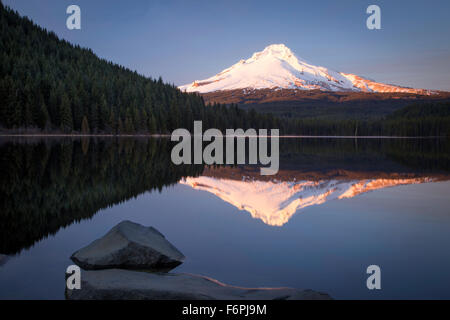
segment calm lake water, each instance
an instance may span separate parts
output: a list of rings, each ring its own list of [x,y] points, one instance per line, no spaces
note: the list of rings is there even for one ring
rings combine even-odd
[[[122,220],[129,220],[156,228],[187,257],[185,263],[172,271],[205,275],[228,284],[249,287],[276,287],[283,286],[312,289],[325,292],[337,299],[406,299],[450,299],[450,151],[450,142],[446,140],[418,139],[323,139],[293,138],[280,140],[280,170],[277,176],[263,178],[256,167],[230,167],[174,166],[170,160],[171,143],[166,139],[103,138],[77,139],[68,138],[22,139],[0,138],[0,299],[64,299],[65,273],[72,253],[100,237]],[[368,290],[366,286],[366,268],[373,263],[381,267],[381,290]]]

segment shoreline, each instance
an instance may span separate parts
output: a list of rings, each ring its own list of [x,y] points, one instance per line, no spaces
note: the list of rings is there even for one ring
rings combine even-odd
[[[115,137],[119,138],[124,137],[137,137],[160,138],[169,138],[173,135],[169,134],[8,134],[0,133],[0,138],[5,137],[23,137],[27,138],[40,137],[47,137],[51,138],[66,137],[83,138],[100,137],[104,138]],[[280,135],[278,136],[259,136],[257,137],[278,138],[316,138],[349,139],[445,139],[450,137],[442,136],[345,136],[313,135]],[[227,134],[222,136],[227,137]]]

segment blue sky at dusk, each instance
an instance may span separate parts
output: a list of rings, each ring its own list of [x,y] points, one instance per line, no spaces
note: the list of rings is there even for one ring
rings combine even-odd
[[[8,5],[34,20],[39,25],[56,32],[59,36],[81,46],[91,48],[97,55],[152,77],[162,76],[165,81],[180,85],[212,76],[242,59],[247,59],[256,51],[261,51],[269,44],[284,43],[300,57],[316,65],[322,65],[336,70],[365,76],[380,82],[431,89],[450,90],[450,0],[412,1],[401,0],[377,1],[356,0],[304,1],[234,1],[228,0],[190,1],[151,1],[3,0],[4,4]],[[66,7],[71,4],[80,5],[82,13],[82,30],[68,30],[66,26]],[[366,8],[371,4],[380,5],[382,12],[382,30],[367,30],[366,25]]]

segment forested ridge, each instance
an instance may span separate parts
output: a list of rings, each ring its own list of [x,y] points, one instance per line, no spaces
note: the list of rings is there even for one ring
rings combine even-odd
[[[217,104],[206,106],[201,96],[194,93],[183,93],[173,85],[163,83],[161,77],[157,80],[145,77],[118,65],[99,58],[89,49],[83,49],[57,37],[55,33],[46,30],[36,25],[26,17],[20,17],[18,13],[4,6],[0,4],[0,126],[14,132],[106,133],[114,134],[153,133],[169,133],[178,127],[192,129],[194,120],[202,120],[204,128],[212,127],[221,129],[239,127],[275,127],[271,115],[260,115],[238,109],[236,105],[226,106]]]
[[[1,81],[0,90],[2,104],[0,112],[1,125],[7,128],[37,128],[48,131],[79,132],[89,132],[130,133],[143,131],[152,133],[163,132],[180,125],[181,113],[195,113],[202,110],[203,104],[201,97],[191,94],[183,94],[173,86],[165,84],[160,80],[149,79],[118,65],[99,59],[90,49],[83,49],[58,38],[53,32],[49,32],[34,24],[27,18],[22,18],[16,13],[1,5],[0,12]],[[179,106],[187,106],[182,111]]]
[[[259,113],[252,109],[247,111],[238,108],[236,104],[225,105],[221,104],[207,105],[199,94],[182,92],[173,85],[165,84],[161,78],[155,79],[145,77],[124,67],[97,57],[92,51],[59,39],[56,34],[39,27],[29,19],[6,7],[0,2],[0,131],[10,133],[72,133],[95,134],[99,133],[114,134],[167,134],[178,128],[192,129],[194,120],[203,120],[203,128],[217,128],[223,131],[227,128],[279,128],[281,134],[311,135],[392,135],[415,136],[450,136],[450,118],[447,113],[443,116],[432,115],[403,118],[399,113],[379,120],[294,118],[276,117],[270,113]],[[448,102],[442,108],[449,108]]]
[[[339,135],[344,136],[403,136],[420,137],[418,136],[450,137],[450,102],[441,102],[439,103],[420,103],[407,106],[389,115],[377,120],[357,120],[353,119],[345,120],[334,120],[307,118],[297,118],[287,119],[285,130],[288,132],[298,132],[302,135],[309,135],[318,136],[320,135],[333,136]]]

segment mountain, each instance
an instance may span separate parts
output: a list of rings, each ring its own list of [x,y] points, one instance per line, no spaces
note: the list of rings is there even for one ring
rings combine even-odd
[[[190,84],[178,87],[183,91],[205,93],[241,89],[245,91],[252,90],[271,89],[276,90],[283,89],[316,90],[336,92],[360,92],[383,93],[402,93],[428,95],[432,93],[430,90],[408,88],[394,85],[379,83],[354,74],[339,72],[323,67],[313,65],[298,57],[287,47],[283,44],[274,44],[267,47],[262,51],[254,53],[250,59],[242,60],[212,77],[204,80],[197,80]]]
[[[309,135],[404,135],[412,136],[423,135],[448,135],[448,117],[443,120],[434,116],[427,119],[396,119],[385,122],[373,118],[370,112],[375,111],[378,118],[418,100],[417,96],[430,98],[434,102],[450,100],[450,95],[434,94],[429,96],[396,92],[394,97],[381,103],[377,95],[382,94],[347,91],[332,91],[285,89],[280,90],[266,89],[257,90],[260,97],[254,91],[239,89],[240,97],[234,90],[210,92],[214,97],[183,92],[174,86],[142,75],[125,67],[100,58],[91,50],[58,38],[56,34],[37,25],[27,18],[3,5],[0,0],[0,82],[0,135],[20,133],[35,134],[45,133],[86,134],[169,134],[177,128],[186,128],[192,131],[194,120],[202,120],[204,129],[217,128],[223,131],[229,128],[279,128],[281,134]],[[336,101],[352,98],[352,105],[335,109]],[[255,55],[255,60],[270,62],[275,54]],[[376,98],[376,108],[367,108],[368,103],[363,94]],[[258,113],[239,105],[245,104],[250,108],[252,101],[258,104]],[[293,69],[278,59],[278,65],[294,73]],[[341,75],[327,71],[329,75],[344,81]],[[299,93],[311,94],[300,102]],[[333,120],[326,119],[316,122],[321,114]],[[214,108],[209,108],[210,102],[219,102]],[[291,101],[286,101],[286,95],[293,95]],[[398,95],[410,95],[401,101]],[[281,106],[280,98],[289,103]],[[384,97],[393,94],[383,92]],[[319,93],[327,96],[317,98]],[[359,123],[367,120],[373,121],[369,123]],[[306,107],[296,105],[303,102]],[[314,102],[323,105],[318,107]],[[264,90],[271,91],[267,95]]]

